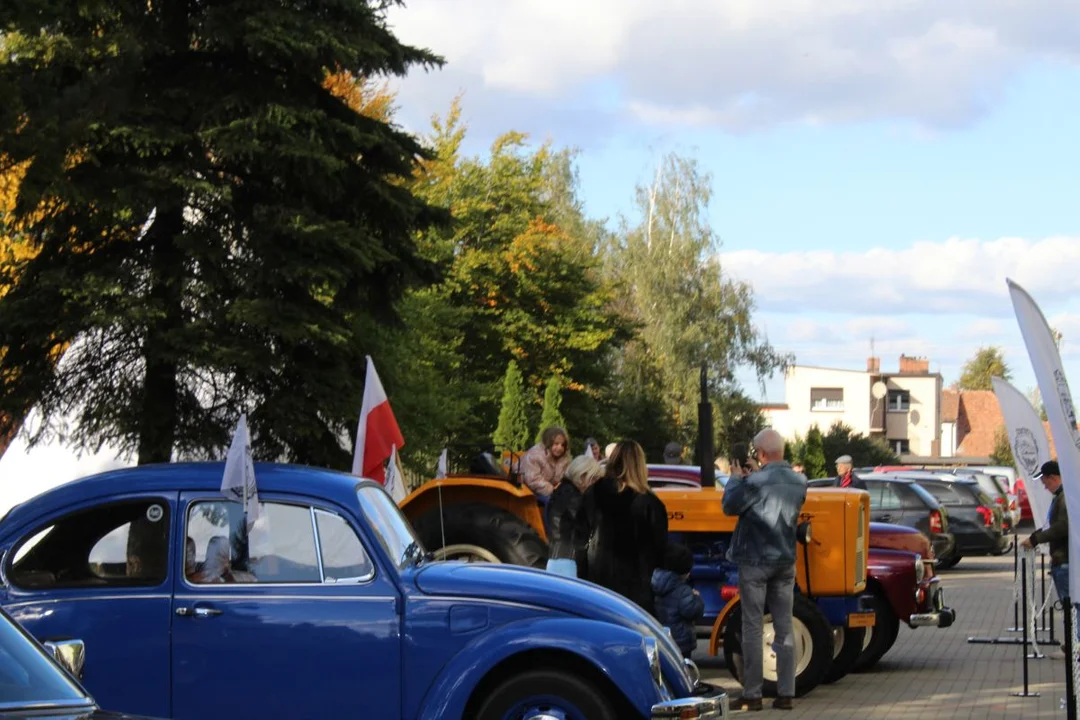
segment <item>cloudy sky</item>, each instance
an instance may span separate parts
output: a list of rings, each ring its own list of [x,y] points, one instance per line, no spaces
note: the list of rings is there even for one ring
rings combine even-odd
[[[872,337],[884,369],[895,369],[900,353],[926,356],[950,383],[979,344],[1002,345],[1022,390],[1035,385],[1005,290],[1007,275],[1028,289],[1064,335],[1067,370],[1080,379],[1080,234],[1080,141],[1075,120],[1080,110],[1080,3],[1064,0],[1019,3],[1012,0],[673,0],[664,4],[649,0],[414,0],[391,17],[401,39],[430,48],[448,61],[443,70],[415,73],[398,87],[402,123],[421,130],[461,92],[473,150],[480,153],[497,133],[513,128],[581,150],[579,168],[587,209],[598,218],[630,213],[634,184],[648,177],[659,154],[671,150],[694,155],[713,178],[712,218],[727,271],[754,283],[760,323],[776,346],[794,352],[800,364],[864,368]],[[782,378],[766,383],[765,400],[783,400]]]
[[[418,71],[398,85],[400,123],[420,132],[462,92],[471,152],[482,152],[497,134],[513,129],[579,149],[582,191],[590,214],[613,219],[629,211],[635,183],[650,176],[659,154],[672,150],[694,155],[713,178],[712,223],[723,241],[722,258],[728,272],[753,282],[760,322],[772,341],[803,364],[864,368],[872,337],[885,370],[895,369],[900,353],[926,356],[949,383],[979,344],[1002,345],[1022,391],[1035,385],[1006,293],[1007,275],[1028,289],[1064,335],[1066,368],[1076,388],[1080,380],[1080,223],[1076,196],[1080,187],[1080,33],[1080,3],[1070,0],[668,0],[413,0],[390,16],[399,38],[434,50],[448,61],[442,71]],[[0,462],[0,479],[19,478],[18,488],[0,483],[0,507],[42,483],[53,484],[115,463],[110,452],[78,459],[58,446],[27,452],[18,444]],[[768,382],[762,399],[783,400],[782,379]]]

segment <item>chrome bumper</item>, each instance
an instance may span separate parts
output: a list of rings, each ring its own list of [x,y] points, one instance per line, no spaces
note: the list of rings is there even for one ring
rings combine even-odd
[[[908,623],[911,627],[930,627],[947,628],[955,622],[956,614],[955,610],[944,606],[944,592],[940,586],[934,588],[932,599],[933,612],[915,613],[909,618]]]
[[[729,718],[729,700],[725,691],[702,683],[698,690],[705,690],[704,694],[657,703],[651,707],[651,719],[713,720]]]

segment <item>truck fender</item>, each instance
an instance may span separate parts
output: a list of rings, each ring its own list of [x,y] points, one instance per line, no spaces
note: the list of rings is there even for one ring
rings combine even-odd
[[[504,661],[520,653],[531,651],[561,651],[571,653],[588,662],[624,694],[628,702],[647,716],[651,707],[659,698],[644,650],[642,634],[631,629],[598,621],[578,618],[533,618],[511,623],[491,632],[486,632],[465,647],[446,665],[430,687],[420,707],[417,718],[462,717],[473,692],[490,671]]]
[[[888,604],[894,615],[906,622],[914,610],[916,585],[915,580],[915,554],[907,551],[876,549],[869,555],[867,568],[868,582],[867,591],[878,590]]]
[[[732,610],[737,604],[739,600],[739,596],[737,592],[720,611],[713,625],[708,648],[708,652],[710,656],[717,656],[723,644],[723,631],[727,620]]]

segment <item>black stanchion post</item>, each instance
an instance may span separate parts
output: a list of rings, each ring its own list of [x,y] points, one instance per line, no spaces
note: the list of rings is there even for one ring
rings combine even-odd
[[[1014,625],[1006,630],[1009,632],[1019,632],[1024,629],[1020,627],[1019,610],[1016,598],[1014,596]],[[1019,556],[1018,543],[1013,542],[1014,558],[1014,584],[1018,571],[1019,573]]]
[[[1065,646],[1066,666],[1066,710],[1067,720],[1077,720],[1074,675],[1075,661],[1074,654],[1074,633],[1072,621],[1071,602],[1069,597],[1062,598],[1063,620],[1065,637],[1064,642]]]
[[[1021,571],[1022,569],[1021,584],[1022,629],[1023,645],[1023,691],[1018,693],[1013,693],[1013,696],[1020,697],[1038,697],[1040,693],[1033,693],[1029,691],[1029,673],[1028,660],[1030,656],[1027,650],[1029,640],[1028,633],[1028,599],[1026,579],[1027,579],[1027,559],[1026,557],[1021,560]]]
[[[1046,585],[1046,557],[1045,553],[1041,555],[1041,600],[1042,606],[1041,619],[1041,631],[1046,632],[1047,628],[1046,624],[1047,620],[1046,603],[1047,592]]]

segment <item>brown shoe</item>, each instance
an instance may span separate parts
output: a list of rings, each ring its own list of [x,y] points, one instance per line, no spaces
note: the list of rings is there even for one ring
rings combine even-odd
[[[793,710],[793,699],[790,697],[785,697],[781,696],[776,698],[773,703],[773,708],[776,709]]]
[[[759,711],[763,710],[762,698],[748,698],[740,697],[730,703],[730,709],[735,710]]]

